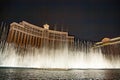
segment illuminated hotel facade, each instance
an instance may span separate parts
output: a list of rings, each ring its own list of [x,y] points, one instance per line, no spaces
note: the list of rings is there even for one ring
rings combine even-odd
[[[71,46],[73,45],[74,41],[74,36],[68,36],[68,32],[66,32],[51,30],[49,29],[49,25],[45,24],[44,26],[43,24],[43,28],[29,23],[25,21],[23,21],[19,23],[14,22],[10,24],[9,34],[8,35],[7,42],[10,43],[15,43],[17,45],[22,46],[20,47],[29,46],[27,45],[34,47],[32,46],[36,47],[41,48],[39,47],[44,47],[46,46],[51,48],[53,44],[53,47],[61,47],[66,44],[70,47]]]

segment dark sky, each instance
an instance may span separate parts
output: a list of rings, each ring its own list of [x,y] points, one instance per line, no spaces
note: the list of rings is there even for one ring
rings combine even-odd
[[[119,36],[120,36],[120,4],[119,0],[0,0],[0,21],[3,21],[9,23],[14,22],[18,22],[24,20],[36,25],[41,26],[46,23],[50,24],[50,28],[52,29],[56,26],[57,29],[59,30],[64,29],[64,31],[69,31],[69,34],[73,35],[77,38],[79,38],[85,40],[89,40],[98,41],[105,37],[108,37],[113,38]]]

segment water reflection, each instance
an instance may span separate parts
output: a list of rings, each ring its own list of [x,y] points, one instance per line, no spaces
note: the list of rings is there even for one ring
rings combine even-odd
[[[64,70],[47,70],[31,69],[0,69],[0,78],[4,80],[10,80],[8,79],[15,80],[43,80],[41,79],[48,80],[58,80],[56,79],[61,80],[106,80],[104,79],[109,80],[119,80],[120,78],[120,70],[66,70],[68,71]]]

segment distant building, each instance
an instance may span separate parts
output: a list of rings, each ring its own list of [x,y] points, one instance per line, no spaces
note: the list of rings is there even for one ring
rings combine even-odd
[[[10,24],[10,28],[7,40],[8,43],[15,43],[16,45],[23,46],[23,47],[26,46],[34,46],[39,48],[42,47],[47,46],[51,48],[52,47],[61,47],[66,44],[69,46],[72,46],[74,42],[74,36],[68,36],[68,32],[66,32],[51,30],[49,29],[49,25],[47,24],[43,25],[43,28],[29,23],[25,21],[23,21],[19,23],[14,22]]]
[[[99,42],[95,43],[94,47],[92,48],[100,48],[102,53],[104,54],[104,57],[108,58],[110,61],[120,58],[120,37],[115,37],[117,38],[111,38],[113,39],[108,38],[104,38],[100,41],[102,42]]]

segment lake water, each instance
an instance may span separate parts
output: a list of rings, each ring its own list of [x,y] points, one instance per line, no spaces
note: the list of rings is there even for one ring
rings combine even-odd
[[[35,69],[19,68],[0,68],[0,80],[120,80],[120,69],[114,69],[104,70],[106,69],[102,70],[92,69],[74,70],[76,69],[72,70],[47,70]]]

